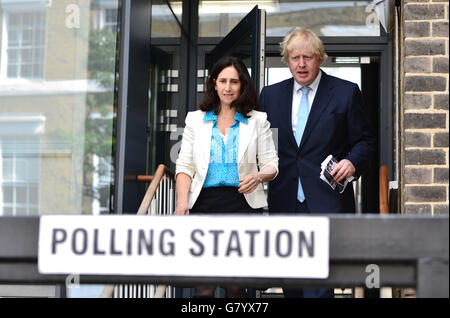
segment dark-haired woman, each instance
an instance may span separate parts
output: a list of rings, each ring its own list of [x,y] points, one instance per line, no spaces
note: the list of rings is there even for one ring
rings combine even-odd
[[[245,64],[235,57],[224,57],[214,65],[207,82],[205,94],[199,110],[187,114],[180,152],[176,164],[177,205],[174,214],[216,213],[262,213],[262,209],[267,203],[262,183],[274,179],[278,172],[278,159],[266,113],[257,111],[259,104],[256,91]],[[205,297],[212,297],[216,286],[196,286],[196,296]],[[244,297],[244,291],[239,287],[227,287],[227,297]]]

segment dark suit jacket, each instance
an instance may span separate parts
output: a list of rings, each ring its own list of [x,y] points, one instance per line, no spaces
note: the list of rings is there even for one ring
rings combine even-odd
[[[375,140],[371,132],[363,109],[361,92],[356,84],[328,75],[322,71],[322,75],[299,148],[296,143],[291,124],[292,103],[294,79],[292,78],[264,88],[261,93],[260,100],[263,111],[267,112],[271,127],[278,129],[278,140],[274,140],[278,144],[279,166],[279,174],[269,185],[268,205],[270,213],[284,213],[295,212],[298,183],[298,176],[300,176],[308,207],[311,213],[351,213],[355,211],[355,202],[352,184],[348,184],[346,190],[341,194],[320,179],[321,165],[322,161],[331,153],[337,160],[349,159],[356,168],[355,179],[359,177],[363,167],[373,154],[375,149]]]

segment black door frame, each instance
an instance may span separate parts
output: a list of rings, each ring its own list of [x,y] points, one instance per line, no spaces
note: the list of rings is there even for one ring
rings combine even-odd
[[[111,212],[117,214],[136,213],[145,192],[145,184],[137,182],[137,175],[145,173],[147,157],[147,127],[149,82],[151,22],[151,1],[145,0],[122,0],[120,4],[120,19],[119,23],[120,37],[119,69],[117,103],[117,118],[114,131],[115,135],[114,178],[114,185]]]
[[[265,13],[256,5],[246,16],[242,18],[238,24],[213,48],[205,58],[208,57],[206,61],[206,68],[210,69],[215,62],[225,55],[233,54],[234,49],[249,35],[251,35],[251,47],[250,49],[252,76],[257,91],[259,92],[262,84],[260,75],[261,69],[261,61],[264,69],[264,62],[265,56],[260,54],[261,48],[264,44],[262,37],[265,33]],[[261,34],[260,26],[263,21],[264,27],[263,34]]]

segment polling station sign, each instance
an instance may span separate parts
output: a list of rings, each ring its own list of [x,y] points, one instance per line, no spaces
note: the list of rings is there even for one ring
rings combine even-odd
[[[125,275],[221,277],[327,278],[329,270],[329,221],[327,217],[275,216],[152,216],[123,215],[89,216],[47,215],[40,218],[38,261],[39,272],[45,274],[60,274]]]

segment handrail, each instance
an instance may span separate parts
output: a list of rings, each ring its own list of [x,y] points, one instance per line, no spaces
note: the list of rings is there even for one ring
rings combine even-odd
[[[151,182],[153,180],[154,176],[152,175],[140,175],[136,176],[136,181],[141,182]]]
[[[137,176],[137,180],[149,180],[151,179],[151,182],[142,201],[137,213],[138,215],[145,214],[146,214],[153,198],[154,198],[156,191],[163,177],[166,170],[168,170],[165,165],[161,164],[157,167],[157,168],[154,175],[152,176]],[[143,182],[148,182],[146,181],[140,181]]]
[[[389,214],[389,182],[388,169],[387,165],[383,165],[380,167],[379,192],[379,202],[380,214]],[[380,297],[386,297],[382,294],[389,295],[387,297],[392,298],[392,288],[388,287],[382,287],[380,290]]]
[[[164,164],[159,164],[154,174],[154,175],[136,175],[136,181],[141,182],[151,182],[146,192],[138,210],[137,215],[141,215],[146,214],[149,209],[151,203],[154,198],[161,181],[165,174],[173,177],[174,175]],[[115,285],[105,285],[105,286],[100,297],[103,298],[112,298],[114,291]],[[168,285],[158,285],[155,294],[155,298],[163,298]]]
[[[380,181],[379,188],[380,214],[388,214],[389,212],[389,202],[388,193],[389,189],[388,172],[388,168],[385,164],[380,167]]]

